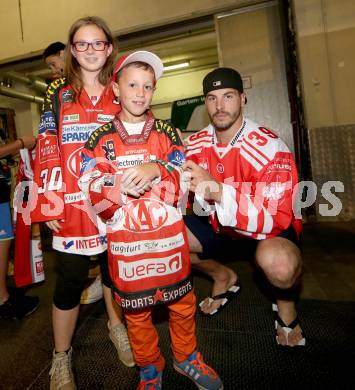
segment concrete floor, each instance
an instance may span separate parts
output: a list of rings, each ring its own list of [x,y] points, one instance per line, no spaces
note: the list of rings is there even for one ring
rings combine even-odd
[[[348,222],[304,224],[303,253],[304,268],[303,283],[303,290],[301,298],[310,299],[315,299],[335,301],[355,301],[355,221]]]
[[[45,262],[46,282],[30,289],[29,294],[40,296],[41,301],[40,306],[34,314],[20,321],[0,320],[0,390],[19,389],[40,389],[49,388],[48,373],[51,360],[52,343],[51,316],[50,312],[52,291],[54,282],[54,266],[53,253],[49,251],[45,253]],[[303,248],[304,270],[302,298],[329,301],[346,301],[355,302],[355,221],[340,223],[309,223],[304,226],[304,237]],[[98,303],[82,307],[78,329],[84,329],[83,324],[94,327],[96,323],[93,319],[98,320],[103,331],[102,352],[104,357],[108,350],[114,353],[106,335],[106,318],[103,310],[96,316]],[[209,281],[197,280],[196,289],[200,287],[199,293],[203,295],[210,287]],[[90,389],[94,387],[82,384],[81,388]],[[106,387],[100,383],[95,388],[101,389]],[[241,268],[246,267],[247,273],[249,268],[240,264]],[[130,387],[118,387],[125,390]]]

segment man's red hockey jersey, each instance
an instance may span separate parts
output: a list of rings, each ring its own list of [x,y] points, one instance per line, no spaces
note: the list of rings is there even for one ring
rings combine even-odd
[[[208,171],[215,179],[223,184],[222,201],[212,205],[195,197],[204,209],[209,209],[211,224],[216,231],[235,236],[242,235],[257,239],[263,239],[276,236],[292,224],[298,235],[302,229],[301,221],[295,218],[293,210],[293,192],[297,188],[298,178],[296,166],[291,152],[282,140],[274,133],[268,129],[260,126],[248,119],[245,119],[240,129],[228,145],[221,145],[217,144],[214,127],[211,125],[187,138],[187,145],[186,158],[192,160]]]
[[[80,186],[98,213],[106,219],[110,218],[107,222],[107,231],[110,275],[112,279],[115,298],[120,305],[129,310],[138,310],[160,303],[168,303],[181,297],[192,289],[190,278],[190,263],[186,232],[181,213],[175,206],[178,199],[180,188],[180,164],[184,158],[181,142],[175,130],[164,121],[156,120],[149,115],[141,134],[129,135],[117,115],[112,123],[105,125],[93,133],[86,144],[83,154],[83,175],[80,180]],[[161,173],[161,181],[139,198],[127,197],[126,201],[122,202],[119,186],[120,177],[125,169],[144,163],[153,161],[158,163]]]
[[[40,123],[36,149],[36,159],[34,176],[37,192],[32,194],[32,222],[48,221],[58,219],[63,227],[59,233],[53,233],[53,248],[59,251],[79,254],[90,255],[103,252],[107,246],[104,225],[98,227],[98,218],[91,210],[80,189],[77,182],[80,174],[82,148],[92,132],[103,124],[111,120],[119,109],[118,105],[113,103],[114,97],[111,87],[107,87],[102,94],[98,102],[94,106],[84,89],[75,99],[73,87],[63,78],[52,82],[47,91]]]

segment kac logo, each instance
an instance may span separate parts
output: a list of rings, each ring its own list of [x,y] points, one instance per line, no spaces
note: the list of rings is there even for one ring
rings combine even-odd
[[[73,152],[70,155],[67,161],[67,166],[69,171],[75,178],[79,178],[82,165],[82,158],[81,156],[83,147],[81,146]]]
[[[124,209],[125,217],[124,223],[124,227],[128,230],[135,232],[139,231],[143,231],[148,232],[157,230],[162,227],[165,223],[168,217],[168,213],[164,203],[159,201],[146,198],[141,198],[132,201],[127,204]]]

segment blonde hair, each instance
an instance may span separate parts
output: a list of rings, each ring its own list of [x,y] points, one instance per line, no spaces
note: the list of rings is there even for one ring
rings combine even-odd
[[[69,31],[68,39],[65,56],[66,68],[65,75],[69,83],[73,86],[76,93],[80,93],[83,87],[83,83],[80,65],[71,52],[71,47],[73,43],[74,36],[79,29],[84,26],[92,25],[96,26],[104,32],[107,41],[111,44],[113,48],[112,52],[106,61],[98,76],[99,83],[106,87],[111,80],[116,56],[116,45],[111,32],[105,21],[99,17],[95,16],[90,16],[88,17],[81,18],[74,22]]]

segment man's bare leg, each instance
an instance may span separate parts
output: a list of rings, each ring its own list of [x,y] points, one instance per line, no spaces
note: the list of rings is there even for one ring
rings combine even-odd
[[[258,245],[256,253],[256,263],[263,271],[268,280],[277,290],[281,290],[285,292],[290,291],[298,286],[302,270],[302,263],[300,250],[295,244],[284,238],[276,237],[271,239],[261,241]],[[280,317],[286,325],[290,324],[297,316],[295,302],[291,300],[276,298],[276,302],[278,306],[278,313]],[[281,345],[295,346],[302,339],[301,328],[298,324],[291,333],[287,337],[284,331],[280,327],[277,331],[278,340]]]
[[[191,263],[194,268],[208,275],[213,280],[213,284],[211,296],[214,296],[225,292],[237,282],[237,274],[232,269],[221,264],[211,259],[205,260],[200,260],[197,255],[197,253],[202,253],[202,247],[200,243],[188,228],[187,229],[188,238],[189,242]],[[220,307],[222,301],[221,299],[213,301],[211,304],[207,297],[199,308],[206,314],[209,314]]]

